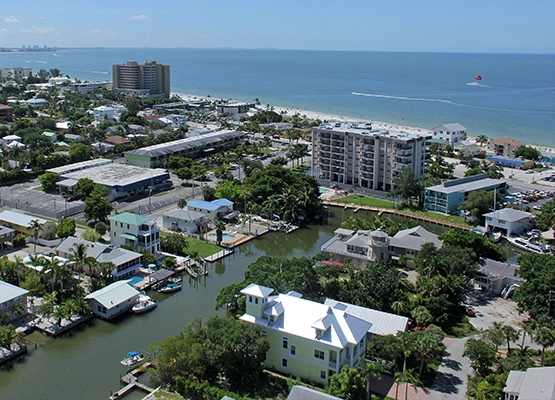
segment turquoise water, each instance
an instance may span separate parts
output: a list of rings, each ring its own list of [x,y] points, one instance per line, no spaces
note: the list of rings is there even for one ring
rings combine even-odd
[[[143,277],[135,276],[132,277],[128,279],[130,280],[129,284],[132,286],[138,283],[143,281]]]
[[[222,238],[227,239],[233,239],[236,237],[233,235],[227,234],[223,233],[225,234],[222,234]],[[209,234],[209,236],[214,237],[218,236],[216,235],[218,234]]]
[[[361,118],[431,129],[443,123],[458,122],[465,126],[471,136],[486,135],[491,138],[506,137],[532,144],[555,146],[555,55],[519,54],[415,53],[219,49],[67,49],[52,53],[0,53],[0,67],[31,67],[35,73],[40,69],[58,68],[65,74],[85,80],[111,80],[111,65],[133,60],[140,62],[151,60],[171,65],[171,91],[177,93],[186,93],[248,101],[258,98],[264,104],[311,110],[353,118]],[[476,74],[484,78],[474,86]]]

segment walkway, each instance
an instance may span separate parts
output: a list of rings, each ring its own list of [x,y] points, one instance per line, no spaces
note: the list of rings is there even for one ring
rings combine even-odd
[[[466,388],[468,376],[472,371],[468,358],[463,357],[464,349],[465,344],[468,338],[459,339],[447,338],[444,341],[446,348],[442,362],[438,370],[435,380],[428,397],[428,400],[442,400],[446,399],[453,400],[462,400],[466,399]]]

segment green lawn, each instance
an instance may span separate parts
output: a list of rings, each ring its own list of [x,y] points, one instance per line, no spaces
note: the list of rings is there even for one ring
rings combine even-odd
[[[390,201],[377,199],[369,197],[358,195],[352,195],[333,201],[341,203],[354,204],[364,206],[392,209],[395,208],[395,204]]]
[[[187,238],[188,244],[188,248],[184,249],[187,254],[190,254],[194,252],[198,252],[198,255],[203,258],[207,257],[218,252],[222,250],[222,248],[213,243],[209,243],[199,239]]]
[[[449,222],[456,223],[463,225],[471,225],[466,223],[465,222],[465,218],[460,216],[452,215],[447,215],[439,213],[429,211],[417,210],[413,210],[407,209],[402,211],[412,214],[419,215],[437,220],[445,221]]]

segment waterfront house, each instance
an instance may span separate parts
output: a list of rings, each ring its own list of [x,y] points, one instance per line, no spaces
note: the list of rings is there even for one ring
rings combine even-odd
[[[129,244],[136,248],[143,248],[153,254],[157,254],[160,250],[160,232],[155,219],[142,216],[134,213],[125,212],[109,217],[110,223],[110,227],[111,243],[115,246],[119,246]]]
[[[555,400],[555,367],[535,367],[529,368],[525,371],[510,370],[504,390],[505,395],[504,400]]]
[[[444,140],[448,144],[452,146],[457,143],[466,139],[467,135],[467,128],[458,123],[452,123],[448,124],[444,124],[436,127],[432,130],[434,139]]]
[[[379,229],[374,231],[366,230],[360,230],[356,232],[346,229],[340,228],[335,231],[335,236],[327,242],[321,247],[321,251],[327,254],[331,254],[335,260],[342,261],[349,258],[353,264],[364,265],[382,260],[386,262],[398,261],[402,255],[406,258],[408,266],[412,267],[415,265],[410,261],[417,256],[423,244],[431,242],[438,248],[442,248],[442,243],[436,235],[419,226],[399,231],[392,237]]]
[[[54,239],[56,231],[56,226],[54,222],[41,218],[8,210],[6,210],[0,213],[0,225],[13,229],[18,234],[22,234],[28,237],[34,238],[35,232],[30,226],[31,225],[31,221],[36,220],[41,224],[41,228],[38,232],[38,238],[49,240]]]
[[[27,315],[27,296],[30,291],[27,290],[0,280],[0,316],[6,314],[10,318],[6,320],[6,324],[19,317]],[[14,306],[17,304],[22,304],[23,306],[19,313],[14,311]]]
[[[487,178],[485,174],[481,174],[468,177],[446,181],[438,185],[425,188],[425,207],[427,210],[434,211],[446,214],[455,214],[459,212],[459,207],[467,198],[469,194],[474,191],[485,190],[504,190],[508,184],[503,180],[493,179]]]
[[[511,236],[518,235],[531,229],[535,226],[536,217],[531,213],[509,208],[498,210],[482,215],[485,217],[486,231],[501,231],[506,236]]]
[[[507,157],[511,157],[514,155],[514,151],[519,147],[524,145],[524,143],[517,141],[513,139],[505,138],[500,138],[498,139],[490,140],[487,146],[489,151],[495,155]]]
[[[305,379],[318,384],[326,385],[331,374],[337,374],[344,365],[351,367],[356,366],[360,357],[365,354],[366,336],[372,324],[342,310],[302,298],[301,294],[294,292],[272,296],[274,289],[254,284],[250,284],[240,292],[246,296],[246,313],[239,319],[259,326],[270,343],[270,348],[266,356],[265,366],[281,373]]]
[[[92,308],[94,314],[104,319],[111,319],[128,311],[137,303],[140,292],[134,288],[129,284],[130,280],[121,280],[113,283],[101,289],[91,293],[84,297],[88,300]]]
[[[178,231],[192,234],[193,233],[197,233],[205,220],[205,214],[201,212],[180,209],[177,208],[172,210],[168,211],[163,214],[163,228],[172,231]]]
[[[110,262],[114,264],[114,269],[112,273],[114,280],[124,279],[135,275],[140,269],[142,265],[142,254],[133,251],[96,242],[92,242],[76,237],[70,236],[63,241],[56,249],[58,256],[69,259],[73,254],[72,250],[76,244],[83,243],[86,247],[86,252],[88,257],[92,257],[98,262],[106,263]],[[97,272],[89,270],[86,266],[83,272],[89,275],[95,275]]]
[[[217,199],[209,202],[202,200],[194,200],[190,201],[187,205],[187,210],[190,211],[199,212],[205,214],[208,219],[217,220],[233,212],[233,207],[234,203],[227,199]]]

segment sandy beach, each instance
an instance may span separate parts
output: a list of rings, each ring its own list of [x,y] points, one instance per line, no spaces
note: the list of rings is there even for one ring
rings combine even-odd
[[[423,128],[405,125],[399,125],[385,122],[358,118],[359,119],[332,114],[296,108],[280,107],[274,107],[275,111],[290,117],[298,113],[302,116],[312,119],[318,119],[322,121],[327,120],[340,120],[358,122],[365,122],[372,123],[373,129],[384,129],[388,130],[401,131],[414,134],[433,134],[433,131]],[[172,93],[172,95],[176,95],[187,101],[203,100],[206,101],[225,100],[227,99],[222,99],[197,95],[192,94]],[[546,151],[555,153],[555,148],[525,143],[529,146],[533,147],[541,151]],[[467,140],[476,143],[477,139],[477,136],[467,136]]]

